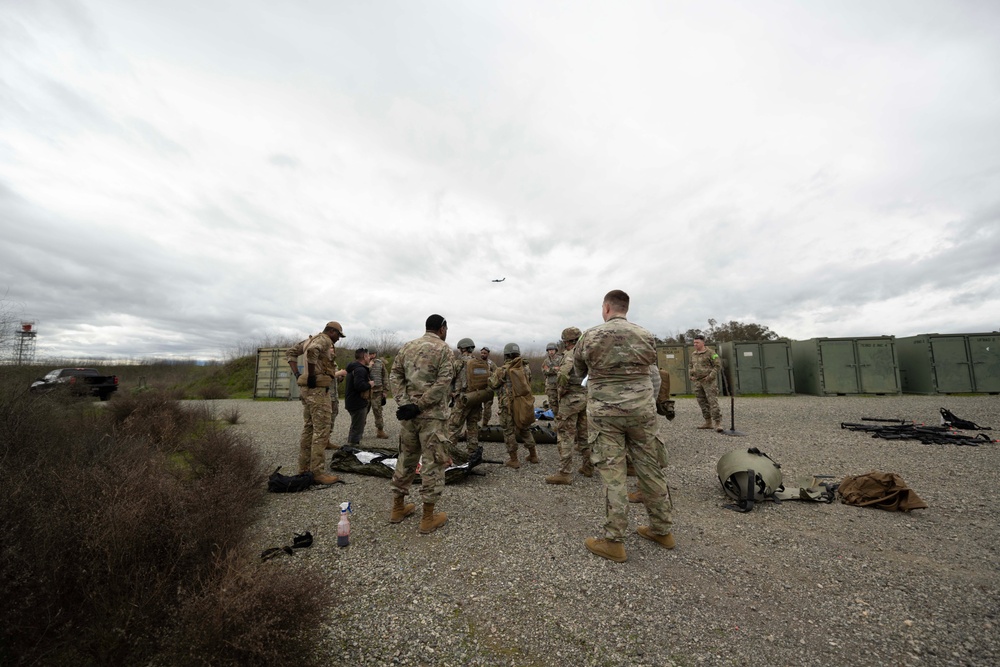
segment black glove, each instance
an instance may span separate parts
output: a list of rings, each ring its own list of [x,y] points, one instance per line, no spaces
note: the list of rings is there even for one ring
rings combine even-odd
[[[310,388],[316,388],[317,386],[316,380],[316,376],[314,375],[309,375],[307,378],[307,387]]]
[[[387,401],[387,400],[384,395],[383,395],[381,399],[381,405],[384,406],[386,405]]]
[[[408,404],[399,407],[396,412],[396,416],[399,421],[404,421],[411,420],[417,416],[422,410],[415,404]]]

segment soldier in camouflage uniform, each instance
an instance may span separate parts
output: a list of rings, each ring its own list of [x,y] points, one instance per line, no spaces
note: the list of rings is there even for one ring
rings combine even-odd
[[[475,344],[471,338],[463,338],[458,342],[459,358],[454,361],[455,371],[452,388],[452,406],[451,415],[448,423],[450,440],[453,448],[452,455],[457,461],[463,463],[467,461],[469,456],[479,447],[479,423],[482,411],[482,403],[471,404],[465,395],[469,390],[466,363],[472,359]],[[458,452],[458,440],[464,428],[466,435],[466,452]]]
[[[415,511],[415,504],[403,503],[416,474],[417,465],[421,464],[423,513],[418,530],[422,534],[431,533],[446,522],[447,514],[433,511],[442,493],[445,482],[444,472],[449,462],[448,450],[449,446],[446,421],[448,416],[448,397],[454,370],[453,357],[445,341],[447,334],[447,322],[442,316],[435,314],[427,317],[424,336],[404,344],[395,358],[389,377],[391,391],[399,407],[396,414],[401,423],[399,453],[392,481],[393,503],[389,521],[397,524]]]
[[[546,347],[546,356],[541,365],[545,383],[545,392],[548,400],[549,406],[552,411],[554,416],[558,415],[559,403],[559,396],[557,384],[558,377],[563,358],[563,354],[559,354],[558,347],[554,342],[549,342]]]
[[[337,370],[336,349],[332,349],[331,356],[335,372],[334,380],[329,389],[329,394],[331,402],[331,411],[330,430],[331,438],[335,426],[335,422],[339,412],[338,384],[345,375],[347,371]],[[286,350],[285,359],[297,381],[301,374],[298,364],[298,358],[304,353],[305,345],[310,339],[306,338]],[[339,447],[330,442],[325,446],[328,451]],[[299,400],[303,402],[303,397],[300,391]]]
[[[545,482],[551,484],[572,484],[572,464],[574,445],[583,460],[578,472],[587,477],[592,477],[593,467],[588,439],[587,412],[587,388],[581,385],[583,377],[576,373],[574,366],[574,348],[582,332],[576,327],[569,327],[563,330],[561,337],[565,350],[558,375],[559,409],[556,419],[558,434],[557,442],[560,459],[560,467],[557,473],[546,477]]]
[[[592,459],[605,484],[606,502],[606,518],[603,538],[588,538],[584,544],[594,554],[618,562],[625,562],[626,556],[623,543],[628,526],[628,507],[626,489],[626,453],[630,457],[635,469],[649,520],[649,526],[638,526],[638,534],[668,549],[673,548],[672,522],[664,470],[666,450],[657,433],[653,390],[650,378],[650,366],[656,363],[655,339],[649,331],[625,320],[629,305],[629,296],[621,290],[613,290],[605,296],[602,306],[603,323],[584,332],[574,350],[574,370],[580,376],[588,376],[588,410]]]
[[[689,365],[689,377],[694,383],[696,399],[705,419],[704,424],[699,429],[714,429],[719,432],[723,432],[721,425],[721,412],[718,401],[718,388],[717,377],[722,365],[719,355],[705,347],[705,336],[699,335],[694,337],[693,344],[694,348]]]
[[[483,402],[482,413],[482,428],[488,426],[492,415],[493,405],[493,398],[490,398]],[[495,371],[497,367],[490,357],[490,350],[488,347],[484,347],[480,350],[481,358],[488,363],[490,376]]]
[[[371,388],[370,409],[373,415],[377,431],[376,438],[385,440],[389,437],[384,430],[383,407],[386,402],[386,394],[388,390],[388,373],[385,362],[373,351],[370,355],[369,370],[371,379],[374,383]]]
[[[304,426],[300,437],[299,472],[312,471],[315,484],[331,484],[338,481],[338,477],[324,473],[324,451],[329,443],[332,418],[329,391],[331,384],[335,389],[337,370],[334,356],[334,343],[344,336],[339,323],[332,321],[327,323],[322,333],[310,337],[303,346],[306,364],[305,373],[298,376],[297,383],[301,388],[300,394],[303,405]]]
[[[517,429],[513,418],[512,403],[514,398],[510,373],[510,368],[517,360],[521,359],[519,347],[516,343],[508,343],[504,348],[504,365],[496,368],[490,377],[489,385],[496,393],[499,417],[509,458],[503,465],[519,470],[520,464],[518,457],[518,443],[523,443],[529,452],[528,462],[535,464],[539,463],[534,437],[528,428]],[[531,381],[531,374],[529,366],[521,360],[523,370],[529,385]]]

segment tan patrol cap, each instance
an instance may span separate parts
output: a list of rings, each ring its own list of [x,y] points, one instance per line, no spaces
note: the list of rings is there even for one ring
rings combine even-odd
[[[338,322],[334,321],[330,321],[325,324],[325,329],[335,329],[339,333],[342,338],[346,338],[346,336],[343,332],[342,325]]]

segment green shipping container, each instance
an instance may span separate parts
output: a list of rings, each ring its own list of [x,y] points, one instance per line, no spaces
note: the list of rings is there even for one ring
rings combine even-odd
[[[688,372],[689,364],[694,347],[677,344],[669,344],[657,346],[658,367],[662,370],[667,370],[671,379],[671,395],[686,394],[692,394],[694,390]],[[718,353],[717,345],[709,344],[707,348]],[[721,375],[718,380],[721,394],[723,385]]]
[[[259,348],[257,352],[257,360],[254,390],[254,398],[283,398],[291,400],[299,398],[299,389],[285,359],[286,348]]]
[[[925,334],[897,339],[902,391],[907,393],[926,394],[977,393],[1000,394],[1000,334],[992,333],[977,334]]]
[[[691,393],[690,382],[688,376],[686,355],[684,345],[661,345],[657,347],[658,369],[668,371],[670,378],[671,395],[686,394]]]
[[[897,361],[895,340],[893,336],[853,338],[817,338],[800,341],[791,341],[793,364],[794,386],[799,393],[818,395],[874,394],[880,395],[901,393],[899,367]]]
[[[732,383],[734,394],[793,394],[795,390],[792,353],[790,341],[779,341],[724,342],[720,344],[721,354],[725,362],[729,379]]]

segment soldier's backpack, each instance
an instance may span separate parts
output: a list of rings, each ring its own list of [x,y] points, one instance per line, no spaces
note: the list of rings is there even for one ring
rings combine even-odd
[[[534,397],[523,367],[523,361],[522,357],[516,357],[508,368],[508,375],[511,386],[511,414],[516,429],[525,429],[529,427],[535,422],[534,407]]]
[[[488,361],[478,358],[472,358],[465,361],[465,367],[467,386],[467,392],[474,392],[483,390],[487,388],[487,384],[490,374]]]

